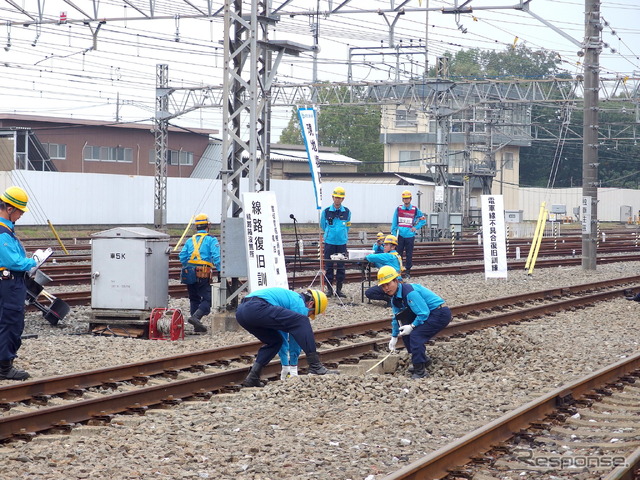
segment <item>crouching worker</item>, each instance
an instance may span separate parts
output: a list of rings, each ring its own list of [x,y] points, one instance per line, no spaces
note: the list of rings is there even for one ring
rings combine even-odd
[[[431,358],[427,356],[425,345],[428,341],[449,324],[452,318],[450,309],[445,304],[444,300],[426,287],[418,284],[402,283],[399,273],[391,266],[383,266],[378,273],[378,283],[387,295],[392,297],[391,303],[393,312],[392,325],[392,337],[388,345],[391,351],[395,350],[398,336],[402,336],[405,347],[411,355],[413,370],[411,378],[416,379],[427,377],[426,369],[432,362]]]
[[[387,265],[393,267],[397,272],[401,273],[403,269],[401,256],[397,253],[396,248],[398,242],[397,237],[391,235],[387,235],[384,240],[384,252],[376,254],[376,253],[368,255],[364,258],[378,268],[380,268]],[[385,293],[380,285],[379,285],[368,288],[364,295],[370,300],[381,300],[385,302],[387,307],[390,307],[391,297]]]
[[[246,379],[240,384],[245,387],[261,387],[265,384],[259,379],[263,367],[269,363],[279,351],[283,343],[283,337],[280,332],[289,333],[305,353],[309,367],[307,373],[316,375],[335,374],[339,372],[326,369],[320,361],[310,320],[325,311],[328,301],[326,294],[319,290],[309,290],[305,293],[297,293],[281,287],[271,287],[252,292],[245,297],[236,312],[236,318],[240,326],[256,337],[264,344],[258,351],[255,361]]]

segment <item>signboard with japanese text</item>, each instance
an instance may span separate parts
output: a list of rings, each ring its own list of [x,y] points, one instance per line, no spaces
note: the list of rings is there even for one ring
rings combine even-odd
[[[247,192],[242,194],[244,210],[244,231],[247,260],[247,275],[250,292],[269,287],[279,287],[288,288],[288,281],[285,263],[285,259],[280,229],[280,224],[275,192]]]
[[[506,240],[505,229],[505,216],[502,195],[481,195],[482,219],[482,227],[485,273],[485,279],[490,278],[507,278]]]
[[[319,153],[319,143],[317,131],[317,123],[316,110],[313,108],[302,107],[298,109],[298,114],[300,121],[300,127],[307,154],[311,172],[312,182],[314,187],[316,202],[316,206],[319,211],[322,207],[322,191],[320,167]]]
[[[591,234],[592,206],[592,196],[582,196],[582,202],[580,216],[581,221],[582,225],[582,234],[587,235]]]
[[[440,185],[436,185],[434,188],[434,203],[440,204],[444,203],[444,199],[445,191],[444,186]]]

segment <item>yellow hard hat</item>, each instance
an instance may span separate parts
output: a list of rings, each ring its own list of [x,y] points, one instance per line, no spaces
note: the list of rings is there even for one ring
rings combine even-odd
[[[308,292],[312,297],[314,301],[314,312],[309,315],[310,319],[314,319],[316,315],[321,314],[326,310],[328,303],[328,299],[326,295],[323,291],[319,290],[313,290],[309,289]]]
[[[338,187],[340,186],[336,187],[335,187],[333,191],[332,196],[340,198],[345,198],[345,189],[342,187]]]
[[[377,239],[379,240],[383,240],[385,238],[385,234],[382,232],[378,232],[377,235]]]
[[[410,191],[408,190],[406,190],[402,192],[402,198],[412,198],[412,195]]]
[[[398,241],[396,236],[392,235],[387,235],[385,238],[384,243],[387,244],[393,244],[397,246],[398,245]]]
[[[380,268],[377,274],[378,284],[379,285],[387,284],[388,283],[400,276],[400,274],[391,266],[387,265]]]
[[[203,213],[201,213],[195,216],[195,225],[198,226],[208,225],[209,224],[209,220],[207,215]]]
[[[0,196],[0,200],[11,205],[16,208],[24,212],[28,212],[29,211],[27,207],[28,197],[27,193],[21,188],[16,186],[12,186],[7,188],[5,192]]]

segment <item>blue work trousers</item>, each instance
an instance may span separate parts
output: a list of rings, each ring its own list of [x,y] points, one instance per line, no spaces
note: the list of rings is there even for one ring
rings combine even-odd
[[[17,355],[17,353],[22,343],[21,337],[24,329],[26,289],[24,278],[19,277],[14,279],[8,279],[0,280],[0,362],[12,361]]]
[[[283,342],[281,347],[278,352],[278,355],[283,366],[298,365],[298,359],[301,351],[300,347],[291,334],[284,332],[280,331],[280,333],[283,338]]]
[[[365,295],[368,299],[373,300],[380,300],[390,302],[391,296],[385,294],[381,287],[376,285],[369,288],[365,291]]]
[[[188,294],[190,303],[190,314],[193,315],[197,310],[201,311],[203,316],[208,315],[211,310],[211,301],[212,297],[211,290],[211,286],[208,279],[198,279],[195,283],[187,285]]]
[[[289,333],[307,355],[316,352],[315,339],[309,318],[292,310],[272,305],[268,302],[258,297],[248,297],[239,306],[236,312],[236,317],[238,324],[265,344],[257,352],[256,363],[265,366],[273,359],[280,349],[283,343],[283,337],[279,331]]]
[[[334,279],[334,263],[335,263],[335,281],[342,283],[346,276],[344,263],[331,261],[330,257],[332,254],[341,253],[347,256],[347,245],[334,245],[324,243],[324,254],[326,278],[329,284],[332,284]]]
[[[425,323],[414,328],[410,335],[401,336],[407,350],[412,356],[412,364],[426,363],[427,358],[425,344],[433,337],[450,323],[452,316],[449,307],[444,306],[437,309],[432,310]]]
[[[412,265],[412,261],[413,253],[414,249],[415,237],[406,237],[398,236],[398,242],[397,251],[401,258],[404,252],[405,257],[404,262],[404,266],[407,272],[411,271]]]

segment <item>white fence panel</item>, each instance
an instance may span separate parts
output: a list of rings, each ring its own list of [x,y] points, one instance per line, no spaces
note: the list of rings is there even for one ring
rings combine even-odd
[[[552,205],[566,205],[567,216],[573,216],[573,208],[580,207],[582,200],[582,188],[547,189],[541,188],[526,188],[520,187],[520,207],[523,211],[523,219],[527,221],[537,221],[541,202],[546,201],[548,211]],[[607,188],[598,188],[598,220],[609,222],[620,222],[620,207],[624,205],[632,206],[632,211],[636,215],[640,207],[640,190]]]

